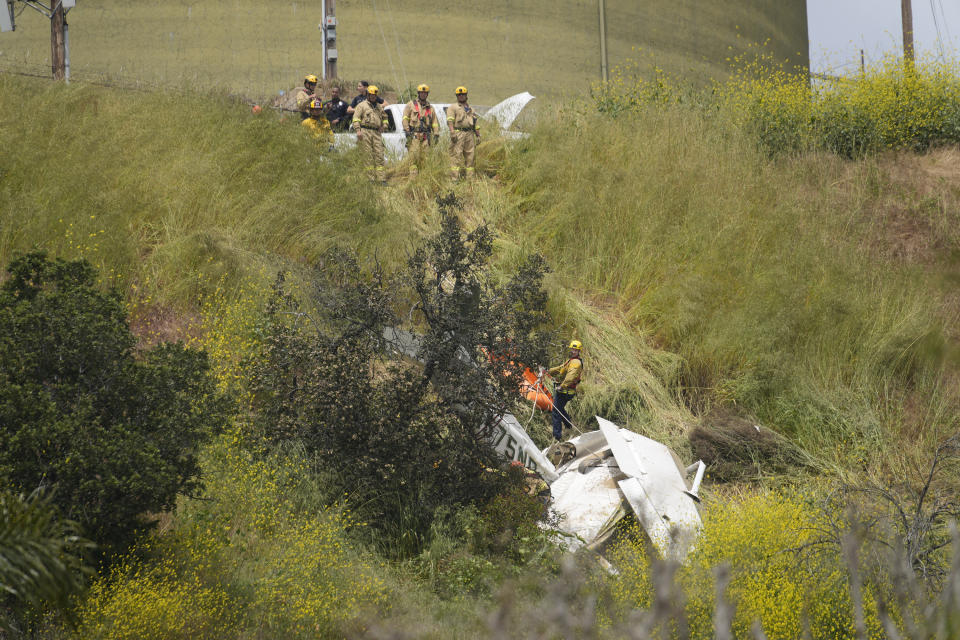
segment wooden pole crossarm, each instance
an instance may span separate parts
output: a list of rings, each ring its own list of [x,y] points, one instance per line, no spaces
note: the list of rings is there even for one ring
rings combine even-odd
[[[36,0],[20,0],[24,4],[29,7],[37,11],[43,15],[48,18],[52,17],[54,9],[52,7],[48,7]]]

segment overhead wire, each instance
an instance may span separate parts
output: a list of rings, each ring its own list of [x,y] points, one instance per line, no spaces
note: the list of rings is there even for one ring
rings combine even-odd
[[[941,16],[943,19],[943,28],[946,35],[946,40],[951,43],[951,47],[953,46],[952,37],[949,30],[949,21],[947,20],[943,6],[942,0],[937,0],[940,8]]]
[[[402,50],[399,39],[398,31],[394,21],[392,8],[390,4],[390,0],[383,0],[385,1],[392,28],[397,49],[397,57],[404,83],[403,88],[397,87],[398,95],[403,90],[406,90],[410,85],[402,58],[401,51]]]
[[[937,36],[937,42],[940,52],[941,59],[945,59],[945,53],[943,45],[943,41],[936,10],[935,0],[929,0],[930,7]]]
[[[396,89],[400,92],[400,81],[396,71],[396,66],[394,65],[393,58],[382,24],[379,11],[377,7],[376,0],[371,0],[374,12],[383,41],[394,80]]]

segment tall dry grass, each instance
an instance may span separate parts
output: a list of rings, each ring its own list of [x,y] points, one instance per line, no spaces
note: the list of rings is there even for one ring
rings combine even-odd
[[[665,397],[700,414],[718,403],[736,406],[800,444],[816,465],[869,468],[897,449],[903,424],[887,412],[889,398],[912,393],[923,406],[910,428],[922,444],[955,428],[946,408],[956,404],[947,381],[955,365],[947,335],[954,325],[939,312],[950,292],[915,271],[917,266],[887,259],[873,247],[891,240],[877,234],[877,219],[886,213],[877,200],[892,197],[921,221],[946,213],[923,211],[923,197],[895,190],[888,160],[873,157],[853,165],[826,153],[773,159],[759,149],[754,138],[719,112],[653,103],[616,119],[581,108],[557,112],[514,148],[500,178],[511,184],[514,207],[497,222],[524,249],[542,251],[555,270],[557,318],[587,336],[598,323],[612,340],[592,335],[587,347],[589,380],[600,382],[607,391],[618,384],[639,386],[633,404],[643,409],[663,407]],[[936,238],[953,247],[950,233]],[[658,348],[675,356],[657,356]]]
[[[149,294],[154,301],[167,304],[189,300],[198,292],[197,274],[207,282],[236,281],[236,276],[257,276],[265,268],[315,257],[332,244],[349,242],[369,251],[385,239],[409,237],[399,221],[385,217],[352,154],[335,158],[303,134],[295,120],[281,121],[267,114],[257,118],[242,104],[227,99],[107,90],[76,84],[66,87],[1,75],[0,106],[4,112],[30,115],[0,122],[0,132],[9,150],[0,160],[4,183],[0,195],[0,260],[6,262],[12,254],[38,247],[67,258],[86,257],[110,280],[124,287],[136,285],[141,296]]]
[[[410,180],[402,164],[391,169],[392,187],[377,192],[366,181],[353,153],[329,155],[302,134],[295,122],[253,116],[240,104],[217,98],[122,92],[78,85],[65,88],[1,76],[0,106],[9,111],[16,102],[30,117],[0,124],[13,152],[2,157],[0,259],[36,246],[69,258],[87,256],[112,282],[127,288],[142,308],[194,308],[199,294],[253,280],[266,282],[279,267],[312,260],[333,243],[351,244],[389,266],[401,263],[415,240],[436,226],[435,192],[453,188],[467,203],[462,215],[471,225],[487,219],[499,230],[498,264],[505,274],[529,251],[542,252],[555,270],[548,280],[559,330],[587,341],[587,391],[574,410],[583,427],[598,412],[682,445],[687,425],[718,403],[737,407],[795,441],[819,468],[885,470],[953,428],[951,316],[946,275],[954,239],[950,187],[941,182],[914,188],[890,160],[873,156],[853,164],[824,153],[771,159],[722,114],[674,105],[650,106],[616,119],[573,105],[544,116],[529,138],[513,146],[490,140],[481,149],[481,169],[498,180],[451,184],[442,148],[432,154],[418,177]],[[894,210],[925,235],[936,278],[889,256],[885,222]],[[914,447],[899,447],[905,433]]]

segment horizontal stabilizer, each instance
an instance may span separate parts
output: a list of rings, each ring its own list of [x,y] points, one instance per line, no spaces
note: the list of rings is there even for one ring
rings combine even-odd
[[[513,123],[527,104],[535,98],[529,92],[524,92],[510,97],[492,107],[484,114],[484,118],[489,119],[495,119],[502,129],[508,129]]]

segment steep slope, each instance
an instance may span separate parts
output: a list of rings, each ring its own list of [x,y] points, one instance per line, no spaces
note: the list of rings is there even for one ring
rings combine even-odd
[[[529,139],[509,147],[492,140],[481,149],[482,170],[497,177],[468,184],[450,184],[442,149],[412,181],[401,166],[391,168],[391,187],[378,191],[368,184],[354,154],[325,158],[294,124],[252,114],[240,103],[195,96],[178,97],[28,81],[0,75],[0,110],[25,116],[0,122],[0,133],[14,152],[0,157],[0,262],[36,245],[64,257],[86,256],[151,313],[193,314],[199,295],[243,281],[269,282],[276,270],[311,261],[332,243],[354,246],[389,267],[401,264],[411,243],[436,225],[435,194],[451,188],[464,199],[466,222],[490,221],[499,230],[498,262],[506,273],[525,252],[541,251],[554,269],[548,283],[560,332],[578,335],[587,345],[588,373],[585,398],[575,409],[583,420],[598,412],[683,446],[689,426],[708,419],[713,407],[727,407],[760,421],[801,447],[813,467],[847,473],[892,471],[929,451],[929,444],[954,428],[957,317],[954,293],[958,188],[936,177],[938,156],[877,157],[851,162],[820,154],[771,161],[742,132],[683,108],[663,108],[616,120],[587,111],[546,114]]]

